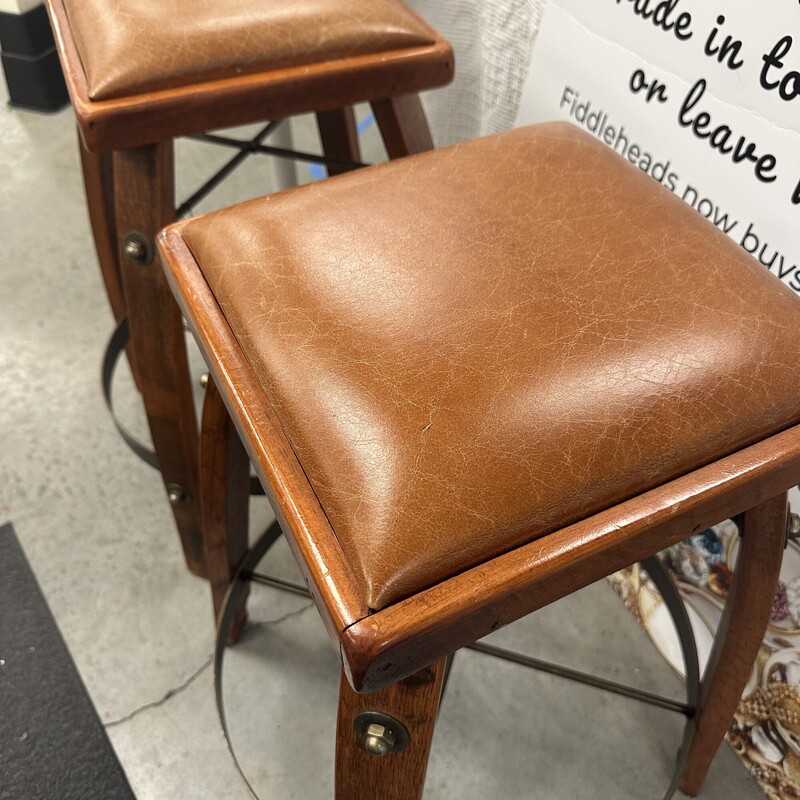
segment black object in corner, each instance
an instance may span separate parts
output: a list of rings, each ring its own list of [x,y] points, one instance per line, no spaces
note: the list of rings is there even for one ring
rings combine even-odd
[[[56,111],[65,106],[69,100],[66,86],[56,51],[52,32],[44,5],[39,5],[23,14],[0,12],[0,44],[3,69],[8,87],[11,106],[46,112]]]

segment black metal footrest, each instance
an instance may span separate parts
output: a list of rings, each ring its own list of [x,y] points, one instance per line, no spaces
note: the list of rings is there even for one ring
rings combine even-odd
[[[112,420],[120,436],[132,451],[144,462],[155,469],[159,469],[158,459],[152,447],[140,439],[129,430],[120,419],[115,410],[113,399],[113,384],[115,372],[120,359],[130,339],[130,330],[127,316],[119,322],[108,342],[102,362],[101,379],[102,390],[106,406]],[[264,495],[263,487],[255,476],[250,478],[250,495]]]

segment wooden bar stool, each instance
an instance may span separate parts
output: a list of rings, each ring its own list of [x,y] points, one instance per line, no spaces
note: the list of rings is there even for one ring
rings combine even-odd
[[[115,318],[129,320],[132,346],[128,352],[147,415],[157,460],[171,500],[189,569],[204,575],[197,461],[198,435],[180,316],[159,268],[152,264],[156,231],[175,219],[173,137],[262,120],[278,120],[297,113],[316,112],[324,153],[334,162],[329,172],[342,172],[360,159],[352,104],[370,100],[390,159],[432,148],[429,131],[416,92],[446,83],[453,75],[453,58],[448,44],[399,0],[372,0],[368,3],[333,0],[248,0],[163,3],[155,0],[47,0],[49,12],[80,131],[82,160],[89,210],[102,273]]]
[[[420,797],[446,658],[456,650],[556,599],[728,517],[742,515],[743,540],[725,615],[701,684],[696,723],[681,781],[683,792],[697,793],[743,690],[768,620],[787,533],[786,490],[800,479],[800,366],[794,334],[800,324],[800,300],[705,219],[588,134],[563,123],[517,130],[342,176],[171,226],[159,240],[168,278],[208,360],[217,390],[207,392],[201,451],[208,559],[217,606],[246,545],[247,454],[252,458],[343,664],[337,742],[336,798]],[[364,712],[380,713],[403,750],[381,758],[363,730]]]

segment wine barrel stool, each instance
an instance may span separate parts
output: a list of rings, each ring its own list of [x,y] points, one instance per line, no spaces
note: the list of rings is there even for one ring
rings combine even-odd
[[[168,490],[189,569],[204,575],[197,461],[198,434],[180,315],[159,268],[153,265],[154,237],[163,226],[175,219],[173,137],[264,120],[279,120],[298,113],[315,112],[329,172],[349,170],[360,161],[352,104],[370,100],[390,159],[433,147],[417,92],[449,82],[454,62],[449,44],[399,0],[370,0],[369,4],[338,0],[249,0],[163,3],[153,0],[48,0],[48,7],[80,133],[83,171],[93,232],[106,289],[116,320],[128,319],[132,346],[127,352],[145,406],[157,462]],[[250,143],[251,150],[260,147],[269,126]]]
[[[769,618],[787,531],[787,490],[800,479],[800,363],[794,339],[800,320],[800,299],[680,199],[586,133],[569,125],[557,123],[524,128],[352,173],[170,226],[159,240],[168,279],[209,363],[215,386],[206,396],[201,447],[208,569],[213,572],[216,608],[246,548],[247,454],[259,474],[342,663],[335,788],[338,798],[420,797],[446,659],[456,650],[554,600],[729,517],[739,516],[743,537],[728,604],[700,688],[694,735],[686,748],[680,786],[690,795],[698,791],[743,690]]]

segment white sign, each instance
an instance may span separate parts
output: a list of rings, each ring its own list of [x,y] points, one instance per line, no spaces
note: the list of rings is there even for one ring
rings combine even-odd
[[[694,207],[800,294],[800,1],[684,0],[550,0],[536,43],[517,124],[562,119],[583,127]]]

